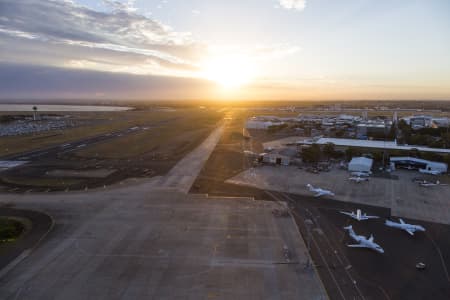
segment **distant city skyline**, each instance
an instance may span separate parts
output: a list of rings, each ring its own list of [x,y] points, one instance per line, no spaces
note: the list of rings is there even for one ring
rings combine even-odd
[[[135,0],[1,0],[0,8],[0,101],[19,99],[170,100],[196,99],[245,100],[450,100],[450,2],[446,0],[404,0],[392,1],[350,0],[346,1],[306,0],[231,0],[227,1]]]

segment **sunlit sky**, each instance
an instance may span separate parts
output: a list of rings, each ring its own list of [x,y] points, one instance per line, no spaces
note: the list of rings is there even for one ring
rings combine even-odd
[[[231,99],[278,100],[429,99],[450,99],[450,0],[253,0],[156,0],[117,1],[107,0],[0,0],[0,99],[54,98],[67,99]]]

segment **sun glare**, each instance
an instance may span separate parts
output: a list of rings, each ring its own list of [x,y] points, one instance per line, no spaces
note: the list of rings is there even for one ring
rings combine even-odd
[[[249,83],[254,77],[254,73],[255,71],[249,59],[242,56],[229,56],[227,57],[218,57],[207,61],[204,65],[203,77],[209,80],[214,81],[226,89],[235,89]]]

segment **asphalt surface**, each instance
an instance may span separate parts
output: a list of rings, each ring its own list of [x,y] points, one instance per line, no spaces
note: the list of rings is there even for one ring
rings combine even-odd
[[[304,238],[308,239],[308,230],[304,220],[308,219],[312,221],[311,232],[311,254],[329,295],[331,299],[450,299],[450,280],[448,273],[450,266],[450,226],[408,219],[404,219],[407,223],[423,225],[427,229],[425,233],[417,232],[413,237],[401,230],[388,227],[384,225],[385,219],[390,218],[390,210],[382,208],[336,201],[275,192],[268,192],[276,201],[287,201],[291,207],[294,215]],[[350,248],[345,245],[353,242],[342,228],[351,224],[356,233],[368,237],[373,234],[377,243],[384,248],[385,253],[381,254],[369,249]],[[339,213],[340,210],[347,211],[356,211],[357,207],[372,215],[379,215],[380,219],[357,221]],[[423,262],[427,265],[425,270],[416,270],[415,265],[419,262]]]

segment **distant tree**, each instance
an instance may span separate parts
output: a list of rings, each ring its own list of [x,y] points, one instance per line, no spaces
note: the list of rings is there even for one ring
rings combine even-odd
[[[356,148],[354,148],[350,147],[346,149],[345,154],[346,160],[349,161],[354,157],[359,156],[361,156],[361,151]]]
[[[414,145],[427,145],[433,142],[434,140],[431,136],[427,135],[417,134],[412,134],[409,140],[409,144]]]
[[[312,144],[311,146],[302,150],[302,159],[304,162],[317,163],[320,159],[321,153],[320,146],[316,144]]]
[[[335,146],[333,143],[328,143],[324,145],[323,150],[324,156],[325,154],[328,158],[332,158],[335,157],[335,151],[336,153]]]
[[[421,158],[426,160],[435,161],[442,161],[443,159],[444,158],[440,155],[432,152],[421,152]]]
[[[448,155],[445,155],[443,156],[442,161],[448,165],[450,165],[450,155],[446,154]]]
[[[396,123],[394,122],[391,126],[391,127],[387,135],[387,139],[392,140],[396,138]]]
[[[336,137],[337,137],[339,138],[344,136],[345,132],[344,130],[340,129],[338,131],[337,129],[335,133]]]
[[[400,139],[401,143],[405,143],[410,144],[410,139],[412,132],[411,126],[407,124],[405,120],[401,119],[398,123],[398,128],[400,131],[401,137]]]
[[[277,125],[272,125],[268,127],[268,131],[269,133],[273,133],[286,128],[288,127],[288,124],[284,123],[283,124]]]
[[[378,162],[382,162],[383,158],[383,152],[375,152],[374,151],[373,156],[374,161]]]
[[[446,131],[441,133],[441,137],[443,145],[443,148],[450,148],[450,134]]]

